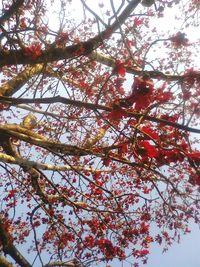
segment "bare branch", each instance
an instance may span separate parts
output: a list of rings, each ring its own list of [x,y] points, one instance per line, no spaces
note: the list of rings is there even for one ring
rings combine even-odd
[[[4,14],[0,17],[0,25],[1,25],[7,20],[14,14],[18,11],[21,6],[22,8],[22,6],[24,2],[24,0],[15,0],[17,1],[13,1],[13,3],[8,10],[6,10]]]

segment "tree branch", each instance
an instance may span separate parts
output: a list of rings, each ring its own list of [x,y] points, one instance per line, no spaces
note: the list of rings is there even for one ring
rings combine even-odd
[[[18,125],[13,124],[7,125],[0,125],[0,131],[1,135],[6,135],[10,137],[14,137],[20,140],[45,148],[54,153],[60,153],[66,155],[77,155],[81,156],[82,155],[86,155],[91,153],[92,152],[88,149],[81,148],[74,145],[70,145],[57,142],[49,140],[41,135],[40,135],[36,133],[31,130],[29,130]]]
[[[116,171],[114,170],[106,170],[96,169],[78,166],[74,166],[72,167],[64,165],[62,166],[55,165],[49,164],[45,164],[36,162],[21,158],[16,158],[14,157],[0,152],[0,161],[3,162],[7,163],[14,164],[24,167],[33,168],[44,170],[57,171],[66,171],[70,170],[81,171],[85,171],[93,173],[112,172]]]
[[[21,87],[25,85],[27,81],[35,75],[39,74],[42,70],[44,66],[43,64],[37,64],[35,65],[26,67],[23,71],[7,82],[0,86],[0,95],[5,96],[10,96],[17,92]]]
[[[4,14],[0,17],[0,25],[1,25],[7,20],[14,14],[16,13],[23,4],[24,2],[24,0],[17,0],[13,2],[13,3],[8,10],[6,10]]]
[[[6,258],[1,255],[0,258],[0,266],[3,267],[13,267],[13,264],[9,263],[6,259]]]
[[[185,75],[179,76],[181,75],[171,75],[165,74],[162,72],[156,70],[154,71],[145,71],[136,66],[137,67],[130,67],[125,64],[124,63],[124,68],[125,68],[127,73],[136,75],[140,76],[144,74],[144,72],[150,76],[151,78],[160,79],[160,78],[167,81],[181,81],[185,79],[186,77]],[[89,58],[100,63],[109,67],[114,68],[116,67],[116,60],[112,58],[99,53],[95,51],[92,52],[92,53],[88,55]],[[197,74],[199,78],[200,75],[198,74]]]
[[[84,267],[82,264],[78,263],[79,262],[75,260],[71,260],[73,261],[63,262],[58,261],[60,262],[54,262],[46,264],[44,267],[60,267],[58,266],[63,267]]]
[[[31,265],[22,255],[13,244],[11,240],[11,236],[6,232],[2,219],[0,217],[0,240],[3,247],[3,251],[5,254],[9,254],[16,262],[17,263],[22,267],[31,267]]]
[[[40,57],[34,60],[31,56],[27,56],[22,49],[17,50],[3,51],[5,50],[0,51],[0,59],[1,57],[0,67],[13,65],[20,64],[29,64],[46,63],[66,59],[74,58],[79,56],[88,55],[100,45],[102,44],[104,40],[108,39],[112,34],[115,31],[119,28],[120,24],[122,25],[128,17],[137,6],[140,2],[140,0],[131,0],[127,6],[121,14],[115,21],[112,25],[107,27],[107,28],[94,37],[85,42],[81,42],[78,44],[72,45],[65,47],[52,47],[48,49],[43,51]]]
[[[58,96],[54,97],[42,98],[44,99],[38,98],[32,99],[24,98],[22,99],[3,97],[0,96],[0,101],[1,101],[8,104],[15,105],[19,104],[36,103],[44,104],[53,103],[62,103],[68,105],[72,105],[78,107],[83,107],[87,109],[97,111],[97,110],[101,110],[109,112],[113,111],[113,107],[110,107],[102,105],[84,102],[81,101],[68,99],[64,97]],[[144,120],[148,120],[157,123],[162,123],[162,124],[171,126],[178,129],[186,131],[200,134],[200,129],[193,128],[188,126],[173,122],[163,119],[155,117],[140,113],[131,112],[127,112],[124,110],[126,113],[127,117],[139,118],[143,117]]]

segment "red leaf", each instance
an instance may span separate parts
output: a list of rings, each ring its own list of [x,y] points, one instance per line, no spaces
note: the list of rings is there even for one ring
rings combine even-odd
[[[143,19],[142,19],[139,17],[135,17],[134,20],[134,26],[138,26],[142,24],[143,23]]]
[[[31,45],[32,46],[26,47],[24,49],[24,55],[29,56],[34,60],[41,56],[42,52],[41,48],[41,44],[37,42],[36,42]]]
[[[123,63],[119,62],[117,62],[116,65],[116,71],[119,76],[124,77],[126,73],[126,68],[125,68]]]
[[[175,47],[188,46],[188,40],[185,36],[187,35],[184,33],[179,32],[174,36],[170,38],[170,39]]]
[[[140,144],[146,151],[147,156],[151,157],[153,158],[158,156],[159,155],[159,151],[147,141],[141,141]]]
[[[143,250],[138,250],[134,251],[133,255],[137,258],[147,256],[145,255],[149,254],[149,250],[145,249]]]
[[[119,106],[114,106],[112,111],[108,114],[108,118],[114,121],[120,121],[124,116],[125,118],[126,114],[125,110],[124,110]]]
[[[143,132],[153,139],[157,141],[161,140],[160,139],[158,134],[149,127],[145,126],[143,126],[142,129]]]

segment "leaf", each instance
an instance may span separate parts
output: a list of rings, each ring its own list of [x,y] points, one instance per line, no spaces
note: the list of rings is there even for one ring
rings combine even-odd
[[[115,105],[113,108],[113,110],[108,114],[108,118],[112,121],[114,121],[119,122],[122,118],[127,116],[126,111],[119,106]]]
[[[157,133],[149,127],[145,126],[143,126],[141,130],[146,134],[153,139],[157,141],[161,141],[160,140],[158,133]]]
[[[116,67],[116,72],[119,76],[124,77],[126,73],[126,69],[123,63],[119,62],[117,62]]]
[[[189,40],[185,37],[187,35],[184,33],[179,32],[174,36],[170,38],[170,39],[173,45],[177,48],[182,46],[186,46],[190,45],[188,43]]]
[[[140,144],[140,146],[144,148],[146,152],[146,154],[148,157],[152,157],[153,158],[159,156],[159,151],[152,145],[147,141],[141,141]]]

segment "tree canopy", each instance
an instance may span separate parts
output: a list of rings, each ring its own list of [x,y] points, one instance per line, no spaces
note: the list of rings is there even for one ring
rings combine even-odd
[[[159,243],[165,251],[173,242],[179,240],[181,234],[190,232],[188,224],[192,220],[196,223],[200,222],[199,206],[200,172],[199,129],[200,101],[199,40],[195,33],[199,27],[198,19],[200,7],[199,0],[118,0],[93,1],[89,0],[1,0],[0,7],[0,144],[1,197],[0,222],[0,266],[43,267],[58,266],[73,267],[84,267],[93,265],[110,266],[112,260],[127,261],[137,267],[139,262],[147,263],[151,242]]]

